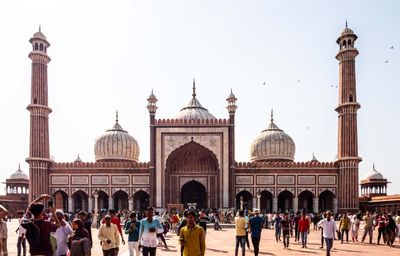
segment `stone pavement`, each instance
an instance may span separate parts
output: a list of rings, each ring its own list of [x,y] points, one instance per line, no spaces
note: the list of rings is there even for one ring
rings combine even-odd
[[[290,241],[290,250],[284,250],[282,242],[276,243],[274,236],[274,231],[264,229],[262,233],[262,239],[260,245],[260,256],[265,255],[305,255],[325,255],[325,250],[319,249],[320,243],[320,231],[311,230],[308,241],[308,249],[302,249],[300,243],[295,243],[292,237]],[[332,256],[359,255],[383,255],[387,256],[396,255],[400,255],[400,244],[397,237],[394,247],[390,247],[385,245],[376,245],[376,233],[375,231],[373,244],[349,243],[339,244],[341,243],[335,239],[333,248]],[[206,256],[214,256],[225,255],[234,256],[235,240],[234,229],[227,229],[220,231],[216,231],[209,229],[207,233],[206,242],[207,247]],[[169,247],[169,251],[159,246],[157,250],[157,256],[180,256],[177,235],[169,233],[166,238]],[[8,244],[9,256],[17,256],[16,248],[17,236],[15,232],[17,225],[17,221],[13,219],[12,223],[8,222],[8,236],[9,234]],[[94,241],[94,247],[92,251],[92,256],[102,256],[101,248],[97,239],[97,229],[92,229]],[[129,256],[127,245],[120,246],[120,251],[119,256]],[[246,249],[246,255],[253,255],[253,253]],[[359,240],[361,240],[362,230],[362,226],[359,232],[360,236]],[[250,246],[252,246],[250,241]]]

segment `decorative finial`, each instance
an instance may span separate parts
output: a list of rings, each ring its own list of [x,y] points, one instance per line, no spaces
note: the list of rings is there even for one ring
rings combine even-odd
[[[345,22],[345,27],[348,28],[348,23],[347,18]]]
[[[20,163],[19,162],[18,171],[21,171]]]
[[[271,109],[271,119],[270,119],[272,123],[273,121],[273,109]]]
[[[193,92],[192,95],[194,99],[196,96],[196,89],[195,84],[195,80],[193,77],[193,89],[192,87]]]
[[[373,171],[376,171],[375,167],[375,163],[373,163]]]
[[[116,123],[118,123],[118,110],[116,110]]]
[[[41,32],[41,25],[39,25],[39,32]]]

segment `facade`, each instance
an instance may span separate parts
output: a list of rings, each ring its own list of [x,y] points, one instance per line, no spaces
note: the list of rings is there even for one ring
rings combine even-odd
[[[357,36],[346,26],[337,40],[339,51],[336,57],[339,62],[339,103],[336,109],[338,113],[338,159],[334,162],[320,162],[314,157],[308,162],[296,162],[294,157],[296,148],[293,139],[276,125],[272,112],[270,123],[255,139],[251,145],[250,162],[239,163],[235,161],[235,130],[236,98],[232,91],[227,99],[228,117],[220,119],[211,114],[198,100],[194,80],[192,96],[187,104],[172,119],[156,119],[158,98],[152,92],[148,99],[148,104],[150,131],[150,162],[139,162],[139,146],[136,140],[123,129],[117,115],[115,125],[96,140],[94,151],[96,161],[91,163],[83,162],[79,159],[69,163],[60,163],[52,161],[49,154],[49,135],[48,120],[51,110],[48,105],[47,63],[51,60],[46,51],[50,45],[44,35],[39,31],[30,39],[32,50],[29,55],[32,62],[32,97],[28,109],[30,113],[30,154],[27,160],[30,166],[30,197],[33,198],[43,193],[54,194],[56,207],[71,211],[83,209],[90,211],[109,208],[142,210],[149,205],[159,208],[165,208],[182,204],[186,207],[207,208],[259,208],[266,211],[274,211],[297,210],[303,208],[315,211],[329,209],[335,211],[358,211],[358,165],[361,159],[358,155],[357,126],[357,111],[360,107],[356,97],[355,61],[358,51],[354,46]]]
[[[0,201],[3,206],[8,210],[11,216],[15,216],[16,212],[21,209],[25,210],[28,204],[29,184],[29,179],[27,175],[21,171],[20,165],[18,170],[11,175],[5,182],[6,194],[4,195],[0,195]]]

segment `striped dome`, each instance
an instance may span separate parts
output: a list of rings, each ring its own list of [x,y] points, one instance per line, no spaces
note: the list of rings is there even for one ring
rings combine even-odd
[[[293,161],[295,153],[295,146],[294,142],[291,137],[282,130],[278,128],[276,124],[273,121],[272,114],[271,116],[271,122],[266,130],[262,131],[260,135],[254,140],[251,146],[251,161]]]
[[[95,152],[95,157],[96,161],[113,161],[118,160],[129,161],[133,161],[138,162],[139,156],[139,148],[138,143],[127,131],[123,130],[119,123],[117,118],[116,122],[112,129],[107,130],[105,134],[96,139],[94,150]]]

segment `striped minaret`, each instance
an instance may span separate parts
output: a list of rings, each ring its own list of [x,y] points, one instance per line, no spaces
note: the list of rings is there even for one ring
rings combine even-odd
[[[42,194],[49,193],[49,178],[48,171],[50,162],[49,143],[49,131],[48,116],[51,112],[51,110],[48,106],[48,90],[47,69],[47,65],[50,61],[50,58],[47,54],[47,49],[50,45],[45,36],[41,31],[39,26],[39,31],[35,33],[29,41],[32,45],[32,50],[29,54],[29,58],[32,60],[31,83],[31,101],[27,108],[30,113],[30,142],[29,157],[25,160],[30,164],[29,172],[30,184],[29,195],[30,201]]]
[[[355,59],[358,54],[358,50],[354,46],[357,37],[351,29],[347,27],[347,20],[346,27],[337,40],[340,49],[336,57],[339,62],[339,104],[336,110],[338,113],[338,163],[339,170],[338,181],[338,189],[337,193],[338,197],[338,211],[355,211],[359,209],[359,195],[358,166],[361,159],[358,155],[357,120],[357,112],[361,105],[357,101],[356,92]]]

